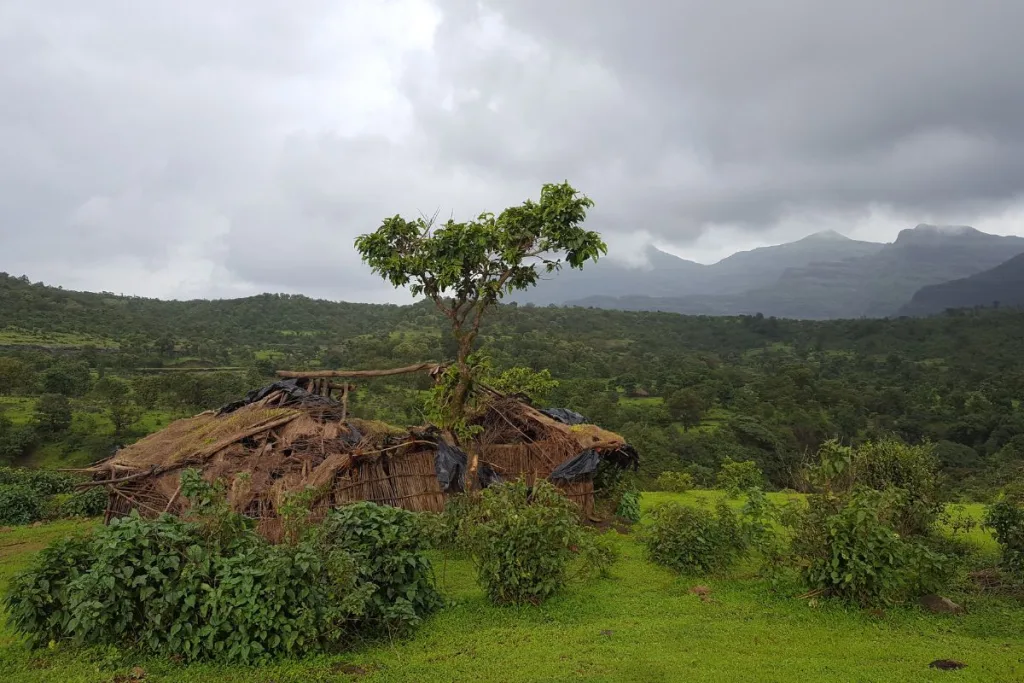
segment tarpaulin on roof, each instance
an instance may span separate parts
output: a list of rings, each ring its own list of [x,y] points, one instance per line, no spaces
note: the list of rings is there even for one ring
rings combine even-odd
[[[638,469],[639,463],[639,457],[635,449],[631,445],[627,444],[616,450],[601,451],[589,449],[562,463],[549,476],[549,480],[576,481],[596,472],[602,460],[607,460],[624,469]]]
[[[541,413],[561,423],[569,425],[575,425],[584,424],[588,422],[586,418],[577,412],[564,408],[540,409]]]
[[[436,441],[437,448],[435,454],[435,472],[442,491],[446,493],[455,493],[463,491],[466,471],[468,460],[466,453],[457,447],[449,444],[441,438]],[[491,485],[502,482],[501,476],[486,462],[479,462],[477,478],[481,488],[486,488]]]
[[[297,384],[298,379],[287,379],[278,381],[266,386],[248,392],[243,399],[229,403],[219,409],[218,415],[230,413],[246,405],[258,402],[276,391],[282,391],[287,395],[282,405],[286,406],[299,404],[305,406],[339,407],[341,403],[333,399],[309,392]]]

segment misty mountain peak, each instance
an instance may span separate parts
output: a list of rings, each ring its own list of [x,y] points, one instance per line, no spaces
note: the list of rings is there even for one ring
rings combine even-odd
[[[823,242],[830,241],[834,242],[843,241],[850,241],[850,238],[832,229],[813,233],[798,241],[810,241]]]
[[[937,225],[921,223],[911,229],[904,229],[898,234],[895,244],[926,241],[934,241],[983,236],[986,234],[970,226],[958,225]]]

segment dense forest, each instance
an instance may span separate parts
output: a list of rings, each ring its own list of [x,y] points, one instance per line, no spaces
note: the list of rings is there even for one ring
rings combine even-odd
[[[705,482],[724,458],[756,460],[776,488],[802,488],[801,465],[831,436],[851,443],[890,433],[910,443],[933,442],[951,491],[983,500],[1024,462],[1024,313],[1006,310],[960,311],[929,318],[796,321],[759,316],[713,317],[511,304],[499,307],[487,317],[479,347],[495,375],[516,366],[550,373],[558,384],[545,384],[537,398],[547,404],[568,407],[625,436],[641,451],[644,476],[684,469]],[[263,295],[236,300],[179,302],[67,291],[0,274],[0,457],[23,464],[55,465],[103,457],[109,449],[159,427],[172,418],[219,405],[271,379],[276,368],[381,368],[453,357],[444,321],[429,302],[408,306],[338,303],[288,295]],[[408,423],[421,422],[425,376],[361,383],[354,407],[363,416]]]

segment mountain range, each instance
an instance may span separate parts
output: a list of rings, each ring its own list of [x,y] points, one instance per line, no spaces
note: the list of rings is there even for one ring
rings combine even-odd
[[[833,231],[817,233],[794,242],[736,253],[710,266],[686,260],[652,247],[646,252],[647,267],[631,267],[607,258],[581,271],[564,271],[514,299],[520,303],[571,305],[630,310],[651,310],[703,315],[762,314],[768,316],[809,319],[884,317],[926,310],[910,304],[920,289],[974,276],[994,268],[1024,251],[1024,237],[991,235],[966,226],[939,226],[923,224],[901,231],[894,242],[886,244],[853,240]],[[992,276],[986,293],[1008,279],[1005,273]],[[1012,295],[989,296],[986,306],[997,300],[1010,304]],[[929,300],[937,302],[943,295],[939,293]]]

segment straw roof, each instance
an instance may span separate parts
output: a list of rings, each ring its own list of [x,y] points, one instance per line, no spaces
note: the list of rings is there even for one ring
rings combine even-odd
[[[401,429],[379,422],[344,417],[339,402],[304,390],[293,381],[274,384],[222,409],[179,420],[86,470],[94,478],[90,485],[106,484],[111,496],[107,519],[137,509],[145,515],[184,511],[189,503],[180,496],[180,471],[194,466],[209,481],[221,480],[228,485],[228,500],[235,509],[260,520],[261,528],[270,538],[280,533],[278,511],[290,493],[315,489],[314,510],[321,510],[362,499],[417,510],[443,511],[445,494],[460,490],[466,456],[432,426]],[[567,425],[520,400],[492,392],[473,421],[484,428],[478,440],[482,475],[509,479],[523,476],[530,480],[550,475],[559,465],[585,452],[633,453],[621,436],[590,424]],[[585,508],[593,485],[568,487]],[[463,468],[456,477],[441,477],[445,464],[460,461]]]

